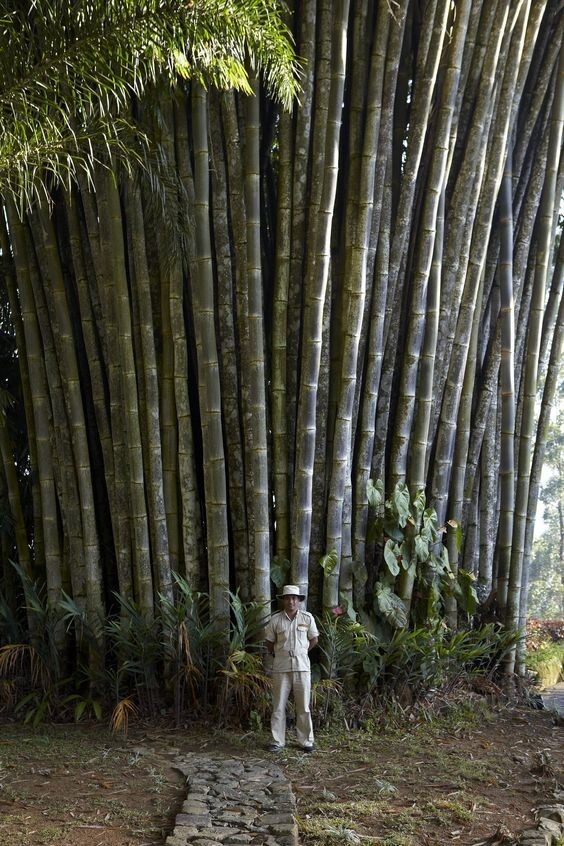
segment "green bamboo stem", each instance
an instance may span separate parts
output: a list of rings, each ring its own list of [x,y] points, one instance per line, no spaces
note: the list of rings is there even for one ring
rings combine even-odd
[[[253,545],[254,558],[253,597],[259,603],[269,603],[271,597],[270,574],[269,474],[266,431],[267,417],[264,361],[265,355],[263,317],[260,200],[259,82],[254,75],[251,80],[254,96],[246,99],[245,166],[245,197],[247,213],[247,270],[249,290],[248,304],[249,346],[248,372],[249,384],[249,411],[252,436],[252,447],[251,458],[253,485],[252,509]]]
[[[195,189],[194,204],[196,231],[196,250],[197,278],[193,280],[194,318],[195,324],[203,456],[210,611],[216,627],[223,636],[227,636],[229,621],[228,591],[229,587],[229,556],[227,510],[227,494],[222,423],[221,392],[216,336],[214,320],[215,302],[211,246],[209,194],[209,169],[210,165],[207,126],[207,97],[201,84],[195,84],[193,92],[194,182]]]
[[[225,158],[218,100],[214,98],[210,104],[210,136],[214,166],[211,173],[212,185],[213,228],[216,260],[217,284],[217,302],[221,368],[222,404],[224,411],[225,442],[230,510],[230,522],[233,539],[233,553],[237,587],[243,600],[251,600],[252,592],[249,575],[248,532],[245,487],[245,472],[240,414],[240,383],[234,315],[234,280],[229,225],[229,199]]]
[[[325,155],[325,169],[314,252],[314,266],[315,276],[306,280],[306,293],[297,432],[296,467],[294,490],[292,560],[292,577],[304,592],[307,588],[309,546],[311,529],[313,468],[315,452],[317,391],[322,344],[323,313],[329,272],[331,228],[336,194],[339,153],[339,144],[345,72],[346,38],[349,0],[339,0],[334,23],[334,38],[333,67]]]

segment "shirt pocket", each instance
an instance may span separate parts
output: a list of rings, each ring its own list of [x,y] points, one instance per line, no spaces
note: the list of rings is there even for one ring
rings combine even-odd
[[[307,646],[309,641],[308,634],[309,628],[309,624],[300,624],[297,628],[298,643],[302,646]]]

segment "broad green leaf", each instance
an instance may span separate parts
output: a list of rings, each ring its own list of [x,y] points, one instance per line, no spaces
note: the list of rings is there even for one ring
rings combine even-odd
[[[461,608],[467,613],[471,615],[475,612],[478,602],[476,590],[474,586],[475,576],[464,569],[459,569],[454,589],[454,594]]]
[[[398,516],[398,520],[400,527],[404,527],[410,518],[411,516],[409,491],[404,482],[398,482],[395,487],[393,495],[393,502]]]
[[[391,624],[397,628],[404,628],[407,624],[407,615],[403,602],[388,586],[379,581],[376,585],[376,600],[378,609],[384,618]]]
[[[337,550],[333,549],[320,559],[320,565],[324,571],[327,576],[331,575],[334,571],[337,566],[338,562]]]
[[[367,496],[369,505],[374,508],[379,508],[382,504],[384,500],[384,486],[382,480],[378,479],[375,483],[372,479],[369,479],[366,487]]]
[[[419,561],[422,562],[426,561],[429,557],[429,545],[427,541],[420,535],[415,535],[415,553]]]
[[[272,559],[270,571],[270,577],[277,588],[281,588],[285,584],[290,568],[290,561],[279,556],[276,556]]]
[[[424,512],[426,503],[426,498],[424,489],[420,489],[417,493],[414,498],[412,504],[412,509],[415,520],[418,525]]]
[[[434,508],[427,508],[423,514],[423,525],[425,529],[429,534],[429,538],[433,543],[438,537],[438,520],[436,512]]]
[[[386,513],[383,526],[384,534],[391,538],[399,543],[403,542],[404,536],[404,532],[399,526],[397,520]]]
[[[400,571],[400,567],[398,561],[396,553],[397,547],[393,540],[388,540],[385,545],[384,550],[384,558],[389,571],[393,576],[397,576]]]

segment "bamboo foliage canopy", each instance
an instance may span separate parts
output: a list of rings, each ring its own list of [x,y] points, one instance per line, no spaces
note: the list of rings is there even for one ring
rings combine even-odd
[[[16,400],[4,417],[12,448],[4,448],[0,490],[6,490],[15,531],[2,534],[3,593],[15,607],[21,594],[9,561],[45,584],[52,603],[66,593],[92,618],[109,610],[113,591],[134,599],[149,618],[161,596],[172,596],[174,572],[208,594],[218,627],[229,625],[228,589],[239,590],[242,599],[269,603],[275,584],[285,577],[302,586],[313,611],[345,605],[350,613],[400,626],[431,608],[453,624],[473,612],[463,586],[474,585],[482,608],[517,629],[526,611],[528,565],[543,449],[562,344],[562,250],[553,250],[561,227],[564,22],[560,0],[296,0],[283,11],[300,60],[300,94],[285,25],[269,16],[276,3],[187,3],[184,28],[153,39],[141,9],[167,18],[169,3],[109,3],[106,29],[92,0],[66,6],[40,1],[2,8],[2,21],[14,15],[19,24],[2,50],[0,175],[5,212],[0,223],[3,297],[19,369],[5,386]],[[54,44],[52,65],[32,58],[28,86],[22,41],[43,38],[42,19],[52,12],[61,26],[84,34],[69,52]],[[125,56],[136,56],[110,94],[97,74],[107,65],[113,79]],[[44,182],[51,206],[37,202],[34,177],[52,172],[73,178]],[[29,143],[38,130],[52,154]],[[47,119],[38,129],[34,114],[45,109]]]

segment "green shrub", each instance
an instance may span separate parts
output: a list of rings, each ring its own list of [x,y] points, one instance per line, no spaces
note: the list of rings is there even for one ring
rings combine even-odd
[[[527,651],[526,660],[527,667],[536,674],[539,686],[544,688],[553,686],[564,679],[564,642],[560,641],[546,644],[542,646],[534,651]]]

